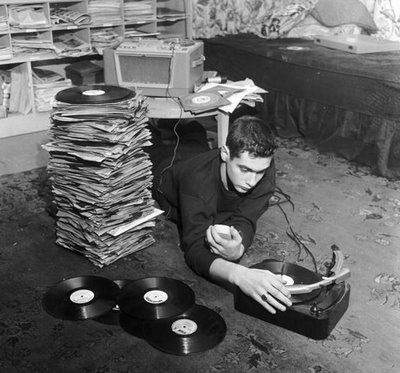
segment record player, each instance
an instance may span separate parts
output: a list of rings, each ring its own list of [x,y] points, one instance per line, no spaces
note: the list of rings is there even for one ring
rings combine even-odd
[[[350,295],[350,285],[344,281],[350,277],[350,271],[346,268],[342,269],[343,255],[339,250],[333,250],[333,265],[329,270],[326,277],[296,264],[268,259],[251,267],[254,268],[265,269],[283,277],[288,276],[294,280],[294,286],[287,286],[292,295],[292,306],[283,312],[278,310],[276,314],[271,314],[257,302],[243,293],[238,287],[234,294],[235,309],[243,313],[316,340],[326,339],[344,314],[348,307]]]

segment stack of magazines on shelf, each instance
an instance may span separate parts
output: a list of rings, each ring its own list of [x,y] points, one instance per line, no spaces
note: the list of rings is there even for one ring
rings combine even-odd
[[[121,4],[120,0],[89,0],[88,5],[88,12],[92,19],[94,25],[100,25],[116,23],[122,23],[122,11]]]
[[[65,78],[60,74],[56,72],[42,68],[34,67],[32,70],[32,77],[33,81],[34,93],[35,108],[37,112],[42,112],[49,111],[52,109],[54,102],[54,98],[59,91],[63,90],[72,86],[71,80]]]
[[[5,60],[12,59],[13,55],[11,46],[7,45],[0,45],[0,60]]]
[[[53,25],[71,26],[80,26],[89,25],[92,23],[91,16],[86,13],[75,11],[63,7],[59,8],[55,7],[56,8],[51,8],[50,13],[50,18]]]
[[[82,40],[76,33],[64,33],[62,34],[54,35],[53,40],[53,47],[55,52],[58,57],[78,57],[92,53],[92,49],[90,44],[86,41]]]
[[[0,14],[0,31],[7,31],[8,29],[8,20],[6,15],[4,14]]]
[[[98,54],[103,54],[103,49],[108,48],[113,49],[120,45],[123,40],[123,36],[119,34],[112,28],[101,28],[92,30],[91,35],[91,42],[92,48],[94,48]]]
[[[155,208],[150,190],[152,183],[151,162],[144,148],[151,144],[151,134],[147,127],[147,101],[135,93],[119,101],[96,101],[96,93],[108,86],[95,86],[100,88],[84,90],[90,94],[85,103],[72,103],[63,101],[71,97],[77,102],[83,94],[77,86],[57,93],[54,109],[51,114],[51,141],[43,147],[51,154],[48,169],[52,177],[52,183],[57,211],[56,240],[59,245],[84,255],[94,264],[101,267],[112,263],[120,258],[147,247],[153,243],[152,229],[155,225],[155,219],[162,211]]]
[[[50,27],[50,23],[48,18],[46,15],[45,4],[29,4],[21,5],[17,4],[15,5],[9,5],[8,10],[8,18],[10,27],[14,29],[42,29]]]
[[[30,93],[30,81],[29,74],[27,68],[23,65],[18,65],[11,69],[10,70],[10,90],[9,107],[8,109],[10,113],[18,113],[27,114],[32,111],[33,106],[33,102],[32,97]]]
[[[152,20],[156,18],[155,11],[152,0],[144,0],[140,1],[124,1],[124,14],[125,22],[141,21],[142,22],[146,20]]]
[[[32,32],[30,33],[12,34],[11,38],[13,47],[13,53],[15,57],[27,56],[31,58],[32,57],[38,57],[44,55],[53,55],[54,48],[52,40],[50,34],[41,33],[37,32]]]

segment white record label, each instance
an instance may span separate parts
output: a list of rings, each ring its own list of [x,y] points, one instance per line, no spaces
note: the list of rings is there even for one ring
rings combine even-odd
[[[168,299],[168,295],[166,292],[159,290],[150,290],[144,294],[144,300],[149,303],[154,304],[158,304],[163,303]]]
[[[88,96],[97,96],[104,95],[106,92],[102,90],[85,90],[87,91],[83,91],[82,94]]]
[[[281,275],[277,275],[280,279],[284,281],[286,286],[289,286],[294,285],[294,279],[291,277],[287,275],[283,274]]]
[[[81,290],[77,290],[71,293],[70,298],[70,299],[73,303],[80,304],[84,304],[89,302],[94,299],[95,295],[91,290],[85,289],[79,289]]]
[[[192,103],[202,105],[202,104],[206,104],[210,102],[211,100],[210,96],[204,95],[200,95],[202,96],[196,96],[192,98]]]
[[[172,323],[171,328],[174,333],[180,335],[190,335],[196,332],[197,328],[197,323],[192,320],[188,319],[180,319]]]

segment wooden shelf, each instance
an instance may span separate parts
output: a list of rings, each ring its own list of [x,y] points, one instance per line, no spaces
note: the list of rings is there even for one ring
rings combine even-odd
[[[59,70],[57,66],[62,64],[65,59],[76,61],[89,56],[99,56],[96,50],[92,45],[91,36],[100,29],[112,28],[120,36],[124,39],[125,33],[136,29],[150,33],[158,32],[162,35],[180,35],[184,38],[192,38],[192,0],[138,0],[133,2],[150,4],[153,14],[147,14],[142,21],[138,15],[138,20],[125,20],[124,6],[129,0],[116,0],[113,4],[119,6],[121,19],[117,21],[114,16],[108,23],[106,19],[99,24],[97,23],[94,14],[90,14],[90,0],[31,0],[27,1],[19,0],[8,0],[0,4],[0,16],[6,15],[8,19],[10,9],[16,5],[39,5],[43,7],[43,11],[50,27],[42,28],[17,29],[9,27],[0,31],[0,48],[10,47],[12,58],[6,59],[0,57],[0,72],[19,66],[31,73],[34,66],[53,65]],[[15,54],[15,38],[25,34],[32,37],[36,35],[40,39],[48,42],[52,45],[56,37],[64,33],[72,33],[88,43],[90,51],[82,57],[72,57],[60,56],[50,50],[46,50],[42,53],[36,55],[32,53],[24,55]],[[49,113],[37,113],[32,103],[32,110],[27,114],[9,113],[8,117],[0,119],[0,138],[12,136],[45,130],[49,127]],[[53,9],[62,8],[90,15],[95,21],[88,25],[52,24],[50,15]],[[168,8],[181,12],[184,16],[171,19],[171,21],[160,20],[157,14],[157,8]],[[28,97],[34,103],[34,89],[31,76],[30,75]]]

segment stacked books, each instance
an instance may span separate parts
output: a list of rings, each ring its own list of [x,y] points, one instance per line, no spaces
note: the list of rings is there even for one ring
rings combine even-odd
[[[57,211],[56,243],[66,248],[84,255],[94,264],[101,267],[110,264],[127,255],[147,247],[153,243],[152,228],[155,224],[155,217],[163,212],[155,208],[150,190],[152,183],[151,162],[144,148],[151,144],[151,134],[147,127],[147,101],[135,93],[127,96],[118,94],[125,88],[118,88],[116,95],[105,86],[101,86],[105,93],[106,100],[98,99],[96,93],[99,89],[88,90],[89,94],[86,99],[79,86],[61,91],[56,96],[55,104],[51,114],[51,141],[43,147],[50,153],[48,170],[52,178],[52,185]],[[77,104],[82,96],[85,103]],[[123,97],[120,101],[115,102],[115,97]]]

